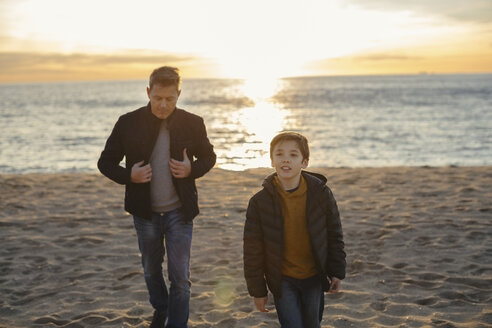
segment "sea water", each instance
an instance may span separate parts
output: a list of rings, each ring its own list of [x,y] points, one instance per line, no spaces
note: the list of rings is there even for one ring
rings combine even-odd
[[[310,77],[279,79],[258,78],[254,80],[210,79],[184,79],[178,106],[203,117],[206,125],[209,138],[217,154],[217,167],[235,170],[269,166],[269,142],[276,133],[287,130],[300,131],[310,139],[310,166],[347,167],[492,165],[492,74],[446,75],[424,75],[320,77]],[[0,84],[0,173],[61,172],[96,172],[98,158],[118,116],[147,104],[146,80],[128,81]]]

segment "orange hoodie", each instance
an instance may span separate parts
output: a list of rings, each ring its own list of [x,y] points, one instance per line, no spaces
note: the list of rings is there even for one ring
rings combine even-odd
[[[316,275],[317,271],[311,247],[310,239],[307,228],[306,217],[306,208],[307,186],[305,179],[301,176],[300,183],[298,189],[292,192],[285,191],[276,175],[274,179],[278,191],[282,211],[283,223],[283,235],[284,239],[282,271],[282,274],[297,279],[305,279]]]

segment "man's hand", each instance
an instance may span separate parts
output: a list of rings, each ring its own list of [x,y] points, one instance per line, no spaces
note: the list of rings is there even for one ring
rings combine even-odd
[[[131,181],[134,183],[147,183],[151,181],[152,175],[152,170],[150,164],[149,164],[142,166],[144,162],[145,161],[141,161],[137,163],[136,163],[132,166],[131,173]]]
[[[171,172],[174,178],[185,178],[189,176],[191,172],[191,163],[188,157],[186,151],[186,147],[183,151],[183,161],[178,161],[172,158],[169,162]]]
[[[341,280],[335,277],[332,277],[331,280],[330,288],[329,293],[336,293],[340,291],[341,287]]]
[[[254,303],[257,309],[261,312],[269,312],[269,311],[265,306],[267,305],[268,301],[268,296],[264,296],[266,297],[259,297],[261,298],[254,297]]]

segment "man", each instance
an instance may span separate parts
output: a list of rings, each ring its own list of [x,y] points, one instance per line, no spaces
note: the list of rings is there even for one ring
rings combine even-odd
[[[99,158],[98,167],[101,173],[117,183],[125,185],[125,208],[133,217],[138,239],[145,279],[150,297],[150,302],[155,309],[151,327],[164,327],[167,318],[167,327],[186,327],[189,315],[190,285],[189,265],[193,223],[193,219],[199,213],[195,180],[209,171],[215,164],[216,156],[208,139],[203,118],[176,107],[181,91],[181,77],[177,68],[164,66],[156,69],[151,73],[147,92],[150,102],[145,106],[121,116],[116,123]],[[168,273],[170,283],[169,294],[163,277],[162,266],[165,249],[167,247]],[[124,156],[126,160],[126,167],[119,165]]]

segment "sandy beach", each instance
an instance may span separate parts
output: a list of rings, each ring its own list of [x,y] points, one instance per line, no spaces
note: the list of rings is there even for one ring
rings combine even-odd
[[[407,167],[354,169],[346,168],[314,168],[310,170],[326,175],[339,205],[345,237],[347,257],[347,275],[339,294],[325,296],[324,327],[492,327],[492,166],[481,167]],[[0,175],[0,327],[148,327],[152,314],[143,277],[132,217],[123,211],[123,187],[98,174],[46,174]],[[279,327],[273,305],[267,314],[257,312],[247,292],[243,276],[242,243],[244,216],[248,200],[259,188],[270,169],[257,169],[237,172],[214,169],[198,182],[201,213],[195,221],[191,265],[192,287],[190,327]]]

